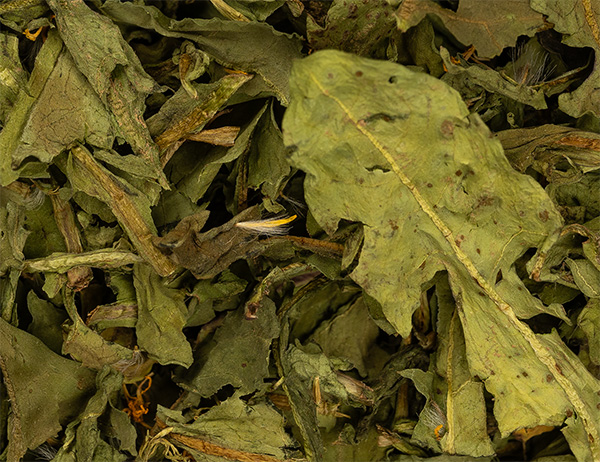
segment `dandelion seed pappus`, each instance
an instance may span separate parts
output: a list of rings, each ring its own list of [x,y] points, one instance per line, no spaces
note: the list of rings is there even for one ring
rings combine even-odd
[[[446,416],[437,403],[431,400],[429,400],[420,414],[420,421],[426,426],[432,430],[437,441],[440,441],[447,431],[447,420]]]

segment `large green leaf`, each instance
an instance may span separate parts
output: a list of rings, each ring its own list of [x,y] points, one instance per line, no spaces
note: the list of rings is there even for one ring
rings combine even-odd
[[[60,356],[48,349],[40,340],[0,319],[0,366],[3,384],[7,390],[12,411],[9,422],[8,460],[17,461],[25,454],[26,450],[36,448],[47,439],[56,435],[61,429],[61,425],[67,422],[80,411],[93,388],[94,373],[80,364]]]
[[[529,317],[528,297],[512,296],[509,304],[505,295],[527,289],[521,285],[503,283],[503,275],[510,283],[515,260],[534,247],[540,256],[552,244],[562,223],[558,212],[542,188],[529,177],[515,172],[504,156],[500,145],[477,115],[471,115],[457,93],[439,80],[388,62],[373,61],[334,51],[321,51],[294,65],[291,81],[292,102],[283,120],[285,143],[295,148],[291,162],[306,172],[305,195],[313,216],[331,234],[341,219],[364,223],[364,243],[359,262],[351,277],[381,303],[384,315],[402,336],[410,334],[412,314],[418,305],[421,292],[439,271],[447,271],[464,334],[470,373],[479,377],[495,398],[494,412],[503,436],[520,427],[562,424],[568,409],[574,409],[581,418],[568,424],[582,425],[590,440],[589,457],[600,457],[600,410],[585,406],[585,368],[579,363],[569,381],[559,365],[563,352],[550,349],[517,316]]]

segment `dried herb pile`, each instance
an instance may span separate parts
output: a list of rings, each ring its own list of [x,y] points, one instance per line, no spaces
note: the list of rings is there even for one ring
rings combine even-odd
[[[0,10],[0,460],[111,461],[466,461],[519,460],[592,462],[600,460],[600,8],[590,0],[430,0],[238,1],[4,0]]]

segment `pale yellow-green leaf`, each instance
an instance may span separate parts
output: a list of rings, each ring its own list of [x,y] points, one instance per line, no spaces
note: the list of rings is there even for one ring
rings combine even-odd
[[[518,428],[540,425],[561,425],[569,408],[577,412],[589,437],[591,453],[600,458],[600,410],[588,407],[582,384],[564,376],[558,365],[562,353],[546,348],[530,328],[517,317],[525,308],[511,306],[495,286],[500,274],[508,274],[516,259],[532,248],[543,254],[557,237],[562,221],[553,203],[541,187],[529,177],[513,171],[499,144],[477,115],[470,115],[459,95],[447,85],[427,75],[418,74],[396,64],[359,58],[338,51],[320,51],[295,64],[291,79],[292,102],[283,120],[284,140],[293,150],[292,163],[306,172],[305,196],[313,216],[328,233],[334,232],[341,219],[364,223],[365,237],[359,263],[350,276],[382,305],[383,313],[401,335],[409,335],[412,315],[419,303],[422,289],[438,271],[447,271],[462,326],[471,375],[479,377],[495,398],[494,412],[503,436]],[[580,362],[574,369],[574,375],[588,373]],[[513,303],[523,303],[519,296]]]

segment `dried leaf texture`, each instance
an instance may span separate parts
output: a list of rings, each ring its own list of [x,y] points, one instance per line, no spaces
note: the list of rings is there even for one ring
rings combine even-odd
[[[321,51],[295,65],[291,78],[292,101],[283,123],[285,142],[295,148],[291,161],[306,172],[305,196],[312,213],[324,229],[333,233],[341,219],[364,223],[365,240],[359,262],[351,277],[381,303],[385,316],[403,337],[410,333],[412,314],[419,304],[420,293],[438,271],[447,271],[463,329],[471,374],[479,376],[496,399],[494,411],[501,431],[505,435],[519,427],[562,423],[569,408],[574,408],[591,442],[592,453],[598,454],[598,396],[593,397],[584,382],[592,378],[582,365],[574,373],[576,378],[565,377],[563,355],[554,356],[518,317],[528,316],[532,297],[520,283],[495,286],[514,271],[513,262],[531,248],[537,248],[541,254],[554,241],[562,221],[552,202],[540,186],[531,179],[512,170],[499,145],[477,115],[470,115],[457,93],[438,80],[391,63],[373,61],[335,51]]]

